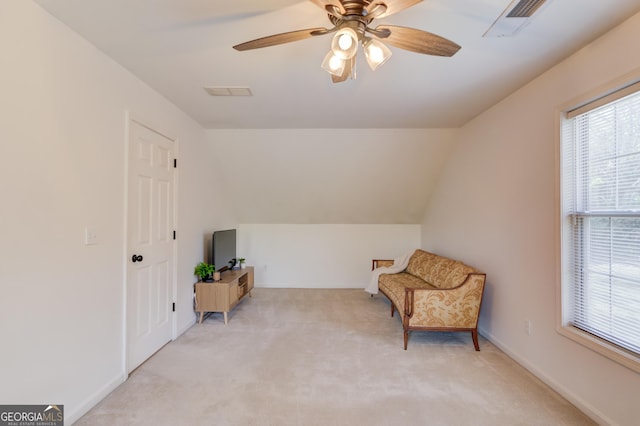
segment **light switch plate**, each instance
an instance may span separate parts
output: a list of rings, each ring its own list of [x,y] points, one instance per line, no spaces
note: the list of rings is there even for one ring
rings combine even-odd
[[[97,234],[94,228],[89,227],[85,227],[85,245],[94,245],[98,244]]]

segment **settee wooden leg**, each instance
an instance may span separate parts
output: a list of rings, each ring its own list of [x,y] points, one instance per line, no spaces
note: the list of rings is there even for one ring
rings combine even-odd
[[[474,345],[476,351],[480,351],[478,340],[478,337],[477,330],[474,330],[470,333],[472,333],[472,337]]]
[[[408,342],[409,333],[408,330],[404,330],[404,350],[407,350]]]

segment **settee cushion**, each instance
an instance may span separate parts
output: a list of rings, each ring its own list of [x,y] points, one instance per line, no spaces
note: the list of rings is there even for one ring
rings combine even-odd
[[[412,256],[406,269],[406,273],[410,274],[423,280],[437,288],[444,289],[454,288],[462,284],[467,278],[470,273],[477,272],[474,268],[470,267],[459,261],[450,259],[421,250],[416,250]]]
[[[393,274],[382,274],[379,278],[379,287],[391,300],[399,309],[404,306],[405,288],[424,288],[433,289],[435,288],[420,278],[404,272],[403,273]]]

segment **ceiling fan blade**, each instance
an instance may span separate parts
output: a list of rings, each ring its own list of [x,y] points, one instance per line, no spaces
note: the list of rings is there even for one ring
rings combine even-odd
[[[307,39],[316,35],[325,34],[328,30],[325,28],[310,28],[312,29],[307,29],[277,34],[256,39],[233,46],[234,49],[241,51],[256,49]]]
[[[355,57],[351,59],[346,61],[345,68],[343,72],[340,76],[337,76],[332,74],[331,77],[333,83],[337,83],[345,81],[351,76],[355,59]]]
[[[330,75],[333,83],[337,83],[345,81],[348,77],[346,74],[346,73],[341,76]]]
[[[375,28],[375,31],[390,31],[390,36],[381,39],[383,42],[402,49],[423,54],[439,56],[451,57],[460,50],[461,46],[443,37],[424,31],[412,28],[389,25],[381,25]]]
[[[378,4],[382,4],[386,6],[386,11],[376,15],[375,18],[382,18],[396,13],[413,6],[423,1],[424,0],[373,0],[370,4],[366,6],[366,11],[371,12],[375,10]]]

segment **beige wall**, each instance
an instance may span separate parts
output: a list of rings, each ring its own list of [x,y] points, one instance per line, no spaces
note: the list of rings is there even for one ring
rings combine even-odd
[[[640,57],[629,50],[630,40],[640,40],[640,14],[636,16],[591,44],[462,127],[457,145],[440,178],[423,223],[422,247],[459,258],[487,272],[488,281],[480,324],[481,332],[590,415],[604,423],[627,425],[637,424],[640,413],[638,398],[640,375],[556,333],[556,282],[558,263],[558,168],[556,162],[558,147],[557,109],[632,71],[636,79],[640,79]],[[532,320],[532,335],[525,334],[524,320]]]
[[[176,333],[187,328],[195,319],[192,306],[193,266],[203,258],[203,238],[208,228],[236,224],[224,196],[225,188],[212,183],[219,179],[206,160],[212,149],[201,127],[114,62],[29,1],[11,0],[0,5],[0,70],[2,89],[0,100],[0,157],[4,163],[0,169],[0,301],[0,335],[3,341],[0,356],[0,400],[4,404],[64,403],[66,422],[70,424],[124,380],[124,273],[126,264],[124,206],[126,112],[178,139],[180,152],[178,179],[178,274]],[[98,245],[84,246],[84,227],[96,230]]]
[[[0,17],[0,44],[3,91],[0,103],[1,158],[0,221],[0,333],[2,339],[0,400],[4,403],[64,402],[69,424],[124,380],[124,275],[126,260],[124,221],[125,111],[179,139],[180,149],[178,188],[177,334],[193,324],[192,296],[193,266],[203,259],[204,238],[213,230],[251,222],[251,203],[245,204],[242,195],[263,194],[251,184],[273,171],[257,157],[250,159],[256,173],[249,182],[250,193],[229,192],[238,181],[237,168],[221,176],[229,162],[217,167],[215,161],[244,147],[254,149],[262,141],[289,146],[308,135],[321,146],[322,138],[344,136],[328,146],[339,157],[339,144],[355,140],[346,157],[351,160],[367,150],[365,142],[382,134],[374,131],[324,131],[290,134],[285,138],[275,129],[266,140],[260,131],[208,133],[163,98],[29,1],[3,1]],[[419,134],[389,130],[376,142],[393,161],[393,143],[421,148],[420,164],[437,156],[432,168],[421,172],[417,210],[426,206],[430,189],[456,136],[459,143],[441,176],[422,226],[422,246],[466,261],[488,272],[488,287],[481,322],[482,332],[593,416],[612,423],[630,424],[640,417],[640,408],[636,402],[640,376],[566,339],[555,333],[555,287],[557,229],[555,108],[639,67],[640,57],[631,53],[629,41],[640,38],[640,20],[637,16],[477,118],[459,131],[428,130]],[[370,194],[359,204],[350,199],[351,190],[334,196],[356,223],[376,215],[357,208],[375,209],[374,199],[385,195]],[[298,223],[326,223],[330,220],[290,218],[287,206],[274,208],[272,215],[292,231]],[[85,225],[97,230],[99,244],[88,248],[82,243]],[[390,210],[378,222],[384,229],[389,221],[415,223]],[[533,320],[533,335],[524,334],[524,319]],[[362,164],[365,176],[386,176]],[[437,142],[431,147],[416,145],[425,137]],[[312,216],[312,205],[293,205]],[[340,174],[349,170],[350,163],[340,161]],[[380,247],[391,255],[395,246]],[[286,199],[286,188],[275,194]],[[333,210],[324,210],[324,217],[331,217]],[[303,241],[311,245],[317,234]],[[253,236],[270,232],[269,226]],[[316,234],[322,226],[311,226]]]

